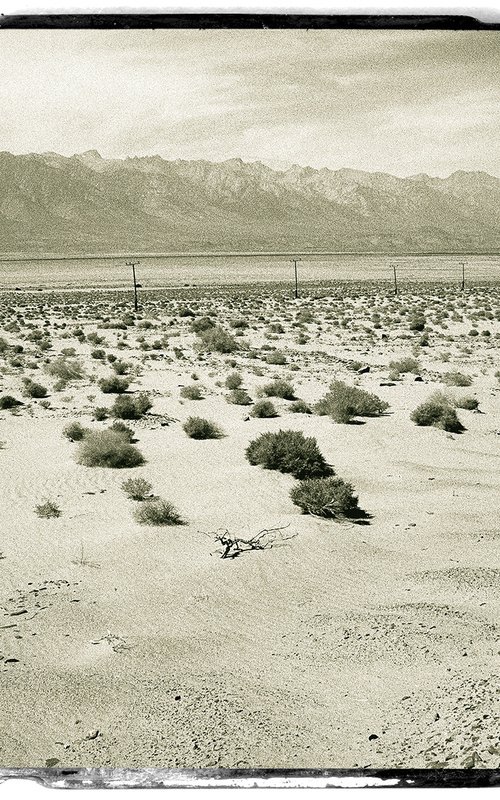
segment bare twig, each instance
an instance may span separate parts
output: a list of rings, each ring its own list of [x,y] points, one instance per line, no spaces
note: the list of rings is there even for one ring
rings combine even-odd
[[[277,540],[284,541],[295,537],[298,534],[292,533],[287,536],[280,535],[282,531],[286,530],[290,525],[287,525],[261,530],[252,537],[248,539],[237,537],[229,533],[228,529],[220,529],[216,531],[208,532],[202,532],[206,535],[211,537],[222,546],[222,551],[218,550],[222,559],[231,558],[235,558],[245,551],[270,549],[275,545]]]
[[[85,557],[83,543],[81,543],[81,547],[80,558],[72,560],[71,564],[72,563],[78,566],[85,566],[93,568],[100,568],[100,564],[96,562],[93,562]]]

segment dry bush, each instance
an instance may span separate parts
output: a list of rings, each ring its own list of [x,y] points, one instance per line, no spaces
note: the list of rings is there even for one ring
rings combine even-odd
[[[329,416],[337,423],[349,423],[355,416],[368,417],[379,416],[389,407],[388,403],[374,394],[356,387],[349,386],[341,381],[335,381],[330,384],[329,392],[314,406],[315,414]]]
[[[80,441],[90,432],[88,428],[83,427],[80,423],[75,421],[65,426],[62,432],[63,436],[72,442]]]
[[[287,430],[281,430],[276,433],[263,433],[250,443],[246,450],[246,457],[252,465],[260,465],[267,469],[278,470],[284,473],[289,473],[299,479],[314,477],[325,477],[333,474],[333,470],[326,462],[319,449],[315,437],[305,437],[302,432]]]
[[[215,326],[203,330],[198,334],[199,336],[202,349],[208,352],[230,353],[242,348],[240,343],[239,345],[235,339],[220,326]]]
[[[263,386],[262,390],[265,395],[269,397],[277,397],[282,399],[291,400],[295,400],[295,391],[292,384],[284,380],[277,379]]]
[[[23,391],[23,395],[31,398],[36,399],[45,398],[47,395],[47,388],[40,384],[35,382],[28,378],[23,379],[24,386]]]
[[[290,496],[294,504],[300,507],[304,513],[318,516],[334,518],[360,515],[357,497],[354,493],[352,485],[337,477],[326,477],[324,478],[312,478],[301,481],[291,489]]]
[[[24,405],[22,401],[18,400],[10,395],[3,395],[0,399],[0,410],[5,410],[15,408]]]
[[[131,396],[119,395],[110,410],[111,415],[116,418],[132,420],[139,419],[152,408],[152,403],[147,394],[142,392],[137,395]]]
[[[49,500],[40,505],[35,506],[35,512],[38,517],[47,519],[60,517],[62,512],[61,511],[55,502]]]
[[[278,351],[273,351],[266,356],[266,362],[270,365],[285,365],[287,362],[287,358],[282,352]]]
[[[455,398],[454,403],[455,407],[466,410],[474,411],[478,409],[479,403],[478,399],[470,394],[469,396],[464,396],[460,398]]]
[[[389,372],[391,379],[397,379],[402,374],[408,373],[419,374],[420,370],[419,362],[414,357],[406,357],[400,360],[389,362]]]
[[[246,406],[252,404],[253,402],[246,390],[241,388],[237,388],[232,390],[227,396],[227,401],[233,404]]]
[[[152,489],[152,484],[143,478],[129,478],[120,485],[122,489],[129,499],[136,501],[144,501],[151,495]]]
[[[81,380],[84,376],[84,371],[81,363],[77,359],[71,358],[61,355],[56,358],[45,366],[45,370],[50,376],[59,380],[65,383],[74,380]]]
[[[141,503],[134,513],[134,518],[138,523],[153,526],[170,526],[186,524],[182,516],[172,503],[163,499],[150,499]]]
[[[202,400],[203,398],[202,388],[196,385],[192,385],[190,386],[186,386],[181,388],[180,392],[180,396],[185,399],[196,400]]]
[[[183,424],[183,429],[190,438],[200,440],[222,438],[224,434],[220,428],[214,423],[200,417],[189,417],[187,421]]]
[[[277,411],[273,403],[269,400],[261,400],[257,401],[250,412],[250,416],[258,418],[270,418],[278,416]]]
[[[469,376],[459,372],[460,371],[452,371],[443,374],[441,379],[444,384],[448,386],[463,387],[467,387],[471,386],[472,382],[472,378]]]
[[[129,384],[129,380],[117,375],[113,375],[101,379],[98,384],[103,393],[107,393],[122,394],[127,391]]]
[[[298,399],[290,404],[288,408],[289,412],[295,413],[312,414],[312,410],[308,404],[304,400]]]
[[[241,386],[243,382],[243,378],[240,374],[236,372],[232,372],[231,374],[226,377],[225,384],[226,388],[232,390],[237,389]]]
[[[431,426],[439,428],[452,433],[460,433],[465,430],[449,400],[443,393],[436,392],[426,401],[418,406],[412,413],[410,419],[419,426]]]
[[[86,467],[129,468],[140,466],[145,463],[145,459],[139,450],[128,442],[122,434],[109,430],[103,431],[92,431],[85,435],[80,444],[76,462]]]

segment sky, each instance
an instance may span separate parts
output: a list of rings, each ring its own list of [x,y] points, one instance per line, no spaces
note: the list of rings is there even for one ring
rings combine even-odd
[[[405,176],[423,172],[443,177],[457,170],[483,170],[500,177],[500,31],[407,31],[185,30],[129,31],[0,30],[0,150],[20,153],[53,151],[67,156],[96,148],[106,159],[157,154],[167,159],[188,159],[261,161],[275,168],[286,168],[292,164],[330,169],[351,168]]]

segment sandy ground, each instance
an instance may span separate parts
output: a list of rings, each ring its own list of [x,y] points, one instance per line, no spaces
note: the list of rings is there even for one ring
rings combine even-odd
[[[4,338],[0,392],[24,400],[17,410],[0,410],[1,519],[0,662],[1,699],[0,761],[3,766],[352,768],[357,767],[500,767],[498,698],[500,569],[498,542],[500,407],[499,357],[500,289],[472,287],[463,295],[445,287],[420,286],[395,299],[372,286],[353,285],[312,290],[295,302],[279,287],[144,293],[141,314],[128,330],[101,329],[103,321],[121,318],[130,298],[120,293],[3,293],[0,335]],[[261,432],[294,429],[313,437],[337,474],[354,484],[369,524],[330,521],[301,514],[288,495],[294,478],[248,464],[245,446]],[[101,393],[95,380],[111,373],[110,365],[90,355],[96,346],[125,360],[136,370],[129,390],[149,392],[154,407],[143,419],[131,424],[147,464],[133,469],[88,468],[76,463],[77,445],[62,436],[63,427],[72,421],[103,430],[111,421],[93,422],[94,406],[110,406],[116,396]],[[259,387],[276,375],[292,381],[298,397],[314,404],[336,377],[374,392],[391,404],[388,413],[360,424],[337,425],[329,417],[290,413],[288,401],[276,399],[277,419],[249,419],[250,408],[227,403],[224,379],[236,368],[253,400]],[[150,527],[134,522],[135,502],[126,498],[120,484],[129,476],[143,476],[187,518],[185,527]],[[248,321],[241,340],[259,352],[253,359],[244,348],[231,355],[199,353],[189,317],[178,316],[185,305],[198,316],[208,313],[229,331],[234,318]],[[466,430],[461,436],[411,422],[409,413],[439,387],[452,396],[475,395],[480,412],[457,409]],[[244,538],[269,527],[286,525],[293,537],[268,549],[222,560],[211,532],[223,527]],[[44,366],[72,346],[85,369],[85,377],[57,391]],[[227,435],[217,441],[188,439],[181,424],[192,414],[216,421]],[[411,373],[389,382],[389,361],[414,354],[419,359],[421,382]],[[423,333],[409,330],[408,317],[398,310],[417,308],[426,314],[429,345],[419,345]],[[23,376],[47,386],[49,402],[23,397]],[[456,370],[473,378],[469,388],[444,387],[441,375]],[[50,498],[62,509],[59,518],[39,519],[34,507]],[[181,399],[180,388],[195,382],[205,390],[202,401]],[[79,342],[72,333],[78,327],[104,337],[105,343]],[[286,355],[286,365],[268,365],[264,344]],[[27,333],[44,329],[50,336],[45,350]],[[312,319],[297,327],[297,313],[309,308]],[[352,371],[352,360],[371,368],[363,375]],[[300,331],[309,339],[298,345]]]

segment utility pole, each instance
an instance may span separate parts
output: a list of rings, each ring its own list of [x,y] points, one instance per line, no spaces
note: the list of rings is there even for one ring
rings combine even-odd
[[[294,295],[296,299],[297,299],[299,295],[298,292],[298,276],[297,263],[303,259],[297,258],[295,258],[291,260],[294,265],[295,287],[295,291]]]
[[[462,291],[466,290],[465,289],[465,262],[463,262],[461,263],[462,271],[461,290]]]
[[[394,293],[397,297],[398,293],[397,274],[396,269],[396,265],[394,264],[391,266],[393,267],[394,285]]]
[[[139,260],[134,262],[132,261],[130,262],[126,262],[126,266],[131,266],[132,270],[134,290],[134,309],[136,313],[138,310],[138,300],[137,289],[138,285],[136,280],[136,276],[135,267],[139,264]]]

